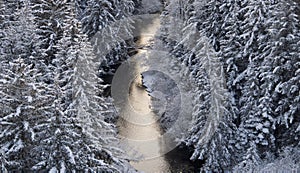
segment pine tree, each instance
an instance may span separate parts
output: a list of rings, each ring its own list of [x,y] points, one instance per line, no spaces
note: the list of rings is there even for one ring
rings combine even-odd
[[[135,7],[134,1],[130,0],[77,0],[77,15],[82,24],[83,33],[88,35],[88,37],[92,44],[95,55],[101,60],[101,65],[99,69],[99,77],[107,74],[105,69],[117,64],[129,58],[128,52],[130,48],[133,44],[133,35],[132,26],[133,22],[131,18],[134,11]]]
[[[299,16],[295,14],[297,5],[292,1],[280,1],[272,6],[274,20],[270,21],[269,28],[269,32],[272,37],[265,43],[271,48],[271,53],[267,54],[262,64],[262,67],[260,71],[260,76],[263,83],[261,86],[262,91],[264,91],[264,96],[261,98],[266,98],[269,100],[261,99],[260,109],[264,109],[270,107],[265,104],[272,104],[273,106],[270,112],[272,113],[274,120],[272,124],[272,128],[277,136],[276,142],[280,146],[294,143],[294,139],[299,139],[299,132],[296,131],[299,120],[296,115],[299,114],[299,75],[297,71],[299,68],[299,51],[300,53],[299,44]],[[293,137],[287,139],[283,139],[285,135],[280,133],[288,134]]]
[[[9,61],[21,57],[27,60],[26,56],[35,55],[37,50],[36,45],[37,36],[35,35],[34,30],[33,17],[31,14],[31,10],[28,1],[22,1],[22,3],[17,1],[13,1],[11,2],[6,2],[4,5],[3,20],[2,27],[0,27],[0,30],[2,37],[0,37],[1,41],[0,46],[1,61]]]
[[[57,1],[53,0],[49,1],[39,0],[32,0],[31,5],[33,10],[33,14],[35,19],[36,29],[35,33],[39,36],[40,50],[40,57],[45,63],[47,65],[51,64],[53,59],[55,58],[55,53],[57,52],[57,48],[54,46],[56,45],[58,40],[60,40],[63,34],[62,24],[66,16],[65,14],[65,10],[67,10],[65,5],[62,5],[66,2],[62,1]]]
[[[242,159],[243,161],[237,165],[234,169],[234,172],[245,172],[249,173],[251,172],[255,172],[257,171],[256,168],[262,164],[262,161],[260,157],[259,151],[258,151],[255,143],[254,142],[250,142],[250,146],[247,150],[245,155]]]
[[[1,172],[6,173],[8,172],[6,168],[7,162],[5,158],[4,154],[0,153],[0,166],[1,164],[0,168]]]
[[[200,84],[204,89],[197,91],[201,99],[197,100],[199,108],[195,111],[193,116],[196,120],[191,129],[193,133],[191,133],[188,139],[188,145],[193,144],[195,149],[191,159],[196,159],[205,160],[205,164],[202,170],[211,171],[221,171],[224,169],[232,166],[233,155],[232,153],[233,147],[230,141],[233,137],[232,133],[236,126],[232,122],[232,118],[230,113],[226,111],[226,92],[223,85],[224,77],[222,66],[215,54],[212,48],[208,46],[208,41],[203,37],[198,40],[197,46],[201,45],[202,47],[198,49],[196,56],[201,65],[196,65],[195,69],[199,70],[196,76],[195,75],[197,81],[209,81],[209,83],[204,83]],[[205,76],[200,74],[204,72]],[[202,118],[206,115],[206,119]],[[197,51],[197,48],[192,49]]]
[[[191,78],[197,82],[198,87],[196,91],[196,96],[194,101],[193,120],[188,136],[186,140],[186,144],[194,149],[194,153],[191,157],[192,160],[198,159],[202,160],[206,163],[203,168],[204,171],[221,171],[226,167],[231,167],[233,164],[234,153],[233,155],[234,146],[231,141],[232,141],[235,126],[232,122],[231,113],[227,112],[225,108],[228,104],[225,100],[226,94],[224,86],[224,77],[222,63],[215,50],[210,45],[210,39],[206,39],[206,32],[200,29],[201,23],[205,20],[210,21],[204,17],[207,13],[202,16],[202,9],[206,3],[196,1],[191,4],[186,4],[189,2],[182,2],[184,5],[176,4],[174,1],[169,4],[168,10],[173,10],[166,17],[167,26],[164,26],[164,33],[163,38],[171,49],[173,54],[184,63],[181,65],[186,65],[190,68],[191,74]],[[172,26],[179,24],[170,19],[168,22],[168,18],[175,17],[172,15],[178,15],[180,10],[175,10],[178,8],[189,9],[183,12],[184,13],[176,18],[182,17],[187,19],[180,31],[181,35],[174,36]],[[215,8],[212,6],[206,6],[209,8]]]
[[[111,27],[111,24],[128,16],[134,9],[134,3],[130,0],[123,1],[117,0],[116,1],[110,0],[87,0],[84,2],[81,1],[81,4],[86,4],[82,19],[83,31],[86,34],[91,38],[94,34],[106,27]]]
[[[204,89],[215,84],[202,83],[197,94],[202,102],[196,102],[195,112],[201,112],[202,116],[194,112],[194,118],[187,144],[194,145],[194,158],[206,159],[205,169],[208,171],[217,170],[223,167],[231,168],[237,162],[243,163],[250,157],[262,159],[267,159],[268,152],[274,154],[278,153],[281,147],[285,145],[283,141],[288,141],[289,144],[298,145],[299,133],[299,118],[294,116],[299,112],[299,99],[298,95],[299,87],[298,61],[299,53],[299,29],[297,11],[297,5],[292,1],[251,1],[209,0],[207,1],[194,1],[189,7],[190,11],[186,10],[187,22],[184,23],[183,31],[174,38],[171,27],[175,24],[170,18],[179,14],[180,5],[174,1],[170,2],[163,19],[163,40],[177,57],[187,65],[191,67],[191,72],[197,81],[207,80],[216,81],[221,79],[211,79],[209,74],[203,70],[204,56],[197,53],[201,44],[199,37],[208,36],[207,42],[211,44],[224,69],[226,76],[226,82],[228,91],[226,107],[224,118],[217,132],[206,145],[197,145],[196,143],[200,138],[204,124],[208,104],[212,96],[209,91]],[[229,147],[221,148],[222,144]],[[293,136],[288,139],[283,136]]]
[[[91,47],[87,41],[87,37],[80,32],[80,25],[75,16],[75,2],[59,2],[59,6],[60,18],[56,19],[60,21],[61,37],[55,41],[51,48],[53,51],[51,64],[48,65],[53,77],[53,83],[51,83],[49,92],[55,96],[54,103],[50,106],[52,114],[48,120],[42,122],[35,127],[38,138],[39,144],[33,148],[34,157],[38,160],[32,168],[36,171],[86,171],[121,172],[127,168],[128,164],[123,157],[125,157],[121,150],[118,148],[116,134],[114,127],[105,121],[105,116],[111,116],[113,113],[106,99],[98,96],[97,90],[101,91],[101,85],[99,85],[99,80],[96,74],[99,60],[93,56]],[[52,2],[54,7],[56,7],[55,2]]]
[[[6,163],[4,164],[9,171],[22,169],[26,170],[30,170],[30,166],[34,161],[29,157],[31,148],[35,145],[35,133],[33,127],[38,123],[37,120],[42,119],[42,115],[47,113],[47,105],[51,100],[51,96],[45,94],[47,86],[41,82],[43,75],[40,70],[43,68],[38,56],[38,37],[35,33],[35,26],[33,22],[34,18],[31,13],[31,9],[28,1],[9,1],[5,2],[5,9],[3,18],[4,22],[0,29],[3,34],[3,40],[0,45],[1,53],[0,63],[2,67],[0,71],[1,75],[1,96],[2,94],[1,107],[5,110],[1,110],[1,133],[1,152],[4,152],[3,156]]]
[[[32,161],[28,156],[30,155],[30,151],[34,144],[35,138],[34,126],[36,125],[37,120],[41,118],[43,114],[46,114],[46,109],[45,104],[50,101],[51,97],[47,97],[42,95],[45,91],[46,86],[44,86],[35,79],[41,75],[34,67],[33,65],[25,64],[23,59],[20,58],[8,63],[6,69],[1,75],[1,116],[0,120],[1,126],[1,136],[0,141],[1,153],[4,153],[4,157],[7,161],[6,168],[11,171],[16,170],[30,170],[30,165]]]

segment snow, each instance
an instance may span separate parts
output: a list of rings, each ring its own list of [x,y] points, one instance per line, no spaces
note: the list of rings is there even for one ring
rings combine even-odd
[[[283,172],[286,173],[299,172],[300,170],[299,155],[299,149],[298,151],[296,150],[286,151],[289,150],[285,148],[280,154],[281,156],[274,159],[271,159],[264,163],[265,164],[258,165],[255,167],[253,167],[254,172],[263,173]]]
[[[181,100],[180,91],[175,81],[165,74],[161,72],[157,71],[147,71],[143,73],[142,72],[143,84],[143,85],[147,87],[147,90],[152,98],[151,101],[151,105],[153,112],[155,112],[159,117],[159,119],[162,124],[163,129],[167,129],[171,127],[172,125],[177,119],[178,118],[181,104]]]
[[[20,149],[24,147],[23,143],[21,139],[19,139],[13,146],[9,151],[9,153],[12,152],[16,152],[20,150]]]
[[[22,105],[21,105],[17,107],[16,111],[15,116],[20,116],[21,110]]]
[[[265,118],[268,118],[269,116],[267,112],[263,112],[262,116]]]
[[[61,164],[60,173],[66,173],[66,171],[65,162],[62,162]]]
[[[29,123],[26,121],[23,122],[24,128],[26,130],[28,130],[29,127]]]
[[[264,124],[265,127],[270,127],[271,123],[270,125],[270,122],[266,121]]]
[[[261,123],[257,125],[256,128],[257,129],[262,129],[263,127],[263,125]]]
[[[8,81],[4,79],[0,79],[0,83],[6,84],[7,82],[8,84]]]
[[[146,86],[151,86],[156,82],[156,78],[152,75],[150,75],[142,74],[143,84],[143,85],[147,87],[147,91],[151,94],[151,93],[153,90],[149,87]]]
[[[268,128],[264,128],[262,129],[263,133],[267,133],[265,134],[269,133],[269,129]]]
[[[28,96],[27,98],[29,103],[32,103],[33,99],[31,96]]]
[[[70,163],[75,164],[76,164],[75,159],[75,158],[71,149],[69,148],[71,147],[65,146],[65,148],[67,151]]]
[[[57,130],[56,128],[55,135],[57,135],[61,133],[61,130],[58,128]]]
[[[264,139],[264,136],[260,133],[258,136],[260,139]]]
[[[56,167],[52,167],[49,171],[49,173],[58,173],[58,171]]]
[[[206,91],[201,93],[191,86],[189,91],[195,92],[200,102],[209,102],[211,109],[209,129],[220,120],[222,115],[221,111],[223,104],[228,110],[228,124],[224,123],[229,126],[237,124],[237,129],[233,126],[230,134],[219,129],[216,136],[224,134],[240,147],[241,151],[246,151],[248,143],[254,138],[258,144],[268,144],[264,141],[279,141],[278,146],[299,143],[297,140],[300,127],[297,116],[299,104],[299,86],[298,79],[300,72],[298,60],[299,50],[297,46],[299,38],[298,17],[295,13],[296,7],[289,1],[279,1],[275,3],[260,1],[244,1],[241,6],[237,1],[227,1],[223,3],[214,0],[205,2],[198,0],[192,2],[181,0],[169,1],[164,2],[172,4],[165,9],[162,17],[169,15],[170,20],[161,21],[168,33],[159,36],[165,37],[171,49],[182,49],[171,44],[181,42],[186,50],[191,51],[195,58],[183,51],[177,54],[184,63],[191,64],[198,61],[209,61],[201,67],[198,63],[192,68],[193,72],[198,73],[199,68],[204,68],[208,75],[207,79],[200,75],[195,77],[197,81],[208,80],[211,95],[207,96]],[[72,98],[68,98],[67,87],[62,88],[65,94],[52,92],[52,85],[46,86],[45,90],[40,87],[40,98],[36,100],[33,95],[27,96],[32,91],[25,91],[23,86],[18,90],[20,83],[24,82],[26,86],[31,85],[36,92],[36,85],[45,76],[52,76],[45,73],[51,73],[51,67],[43,72],[42,67],[26,66],[21,58],[17,61],[4,60],[1,64],[1,73],[0,86],[3,91],[0,91],[0,105],[4,104],[0,121],[1,138],[3,138],[0,148],[16,155],[23,146],[27,146],[27,141],[20,140],[25,128],[25,134],[31,133],[31,138],[35,139],[33,129],[55,131],[55,135],[65,132],[66,128],[56,129],[46,125],[54,119],[52,110],[62,102],[63,111],[68,106],[66,113],[60,111],[60,116],[64,118],[72,111],[69,101],[73,102]],[[16,50],[5,56],[14,60],[14,56],[24,57],[25,63],[40,65],[40,57],[34,57],[26,53],[38,56],[37,51],[46,56],[45,51],[37,45],[35,50],[24,52],[27,43],[43,40],[26,40],[27,35],[35,36],[52,43],[41,47],[50,47],[47,51],[53,53],[54,57],[53,63],[59,66],[60,60],[56,59],[60,54],[55,51],[65,44],[57,44],[60,40],[51,29],[61,26],[70,25],[64,19],[60,19],[60,15],[49,16],[53,18],[54,24],[43,18],[44,22],[36,22],[39,26],[32,27],[32,31],[38,27],[38,32],[26,32],[17,22],[5,29],[0,29],[6,40],[17,43],[11,45],[10,50]],[[190,103],[180,99],[178,88],[172,79],[145,73],[143,82],[152,98],[153,109],[159,117],[164,128],[168,128],[176,118],[181,105]],[[104,9],[103,20],[92,22],[91,26],[101,22],[99,28],[103,27],[103,42],[99,41],[99,49],[94,49],[102,56],[108,52],[101,50],[114,48],[119,42],[115,34],[119,28],[114,25],[110,26],[109,18],[118,19],[114,14],[121,15],[128,13],[121,10],[132,8],[121,4],[116,6],[108,1],[103,1],[104,5],[108,5],[109,10]],[[75,148],[67,145],[65,149],[68,161],[64,162],[51,168],[50,172],[65,172],[67,162],[75,164],[74,153],[79,151]],[[162,8],[161,0],[141,0],[142,8],[140,12],[146,14],[159,12]],[[211,142],[212,146],[205,146],[200,150],[200,145],[195,146],[196,152],[202,151],[208,162],[214,155],[222,160],[221,149],[210,156],[208,147],[222,145]],[[176,66],[163,58],[160,54],[156,64],[161,71],[169,67],[183,69],[183,66]],[[82,94],[80,103],[85,103],[82,107],[93,106],[88,97],[80,89],[84,90],[90,84],[82,79],[83,85],[77,90]],[[206,105],[198,104],[194,113],[195,121],[203,121],[199,117],[206,116]],[[222,66],[227,61],[228,69],[226,81],[220,77]],[[52,98],[46,96],[42,103],[35,103],[45,94],[54,95],[53,99],[61,100],[50,105]],[[228,87],[231,92],[228,105],[225,99],[223,90]],[[206,45],[199,41],[202,34],[209,36]],[[220,47],[216,58],[212,57],[214,48],[210,49],[210,46]],[[101,113],[113,111],[103,102]],[[17,16],[16,20],[23,18],[17,14],[6,14],[10,7],[4,10],[4,21],[6,15]],[[48,38],[44,38],[40,28],[50,31]],[[193,143],[200,139],[200,130],[198,134],[193,133]],[[6,42],[1,45],[1,55],[6,53]],[[205,129],[198,122],[192,129]],[[6,37],[11,31],[17,31],[15,37]],[[36,9],[40,9],[38,13],[45,12],[39,5],[33,3]],[[36,81],[34,70],[42,72]],[[29,15],[26,19],[27,24],[34,22]],[[240,142],[230,136],[237,136],[244,139]],[[64,36],[69,34],[70,28],[65,27]],[[266,152],[273,152],[266,149],[260,153],[263,157]],[[277,135],[277,131],[283,131],[287,135]],[[183,80],[176,80],[177,83],[190,83]],[[119,31],[127,30],[130,34],[128,25]],[[12,136],[14,140],[6,140],[6,136]],[[38,111],[39,117],[30,117]],[[50,15],[61,12],[55,9]],[[237,159],[233,150],[234,164]],[[183,25],[188,25],[185,30],[180,27]],[[228,86],[223,85],[222,81],[228,82]],[[81,77],[89,74],[86,70]],[[35,135],[43,138],[43,133]],[[9,75],[2,74],[6,69]],[[4,65],[5,61],[11,61],[6,64],[9,69]],[[200,45],[205,47],[202,52]],[[84,27],[93,29],[93,27],[86,27],[83,21]],[[112,141],[107,136],[106,141]],[[225,62],[218,62],[218,58]],[[241,157],[246,153],[239,153]],[[102,126],[111,126],[103,123]],[[23,106],[19,103],[29,104]],[[75,55],[70,49],[70,54]],[[36,118],[41,118],[33,123]],[[229,124],[233,121],[238,123]],[[280,125],[286,124],[285,128]],[[24,38],[17,36],[24,35]],[[47,119],[52,120],[46,123]],[[120,32],[122,36],[125,32]],[[78,38],[74,42],[82,39]],[[216,45],[217,41],[220,45]]]

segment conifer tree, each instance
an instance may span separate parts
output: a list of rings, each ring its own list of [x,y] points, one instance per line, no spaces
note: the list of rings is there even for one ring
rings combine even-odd
[[[184,12],[187,19],[181,32],[175,38],[173,32],[178,32],[171,27],[177,28],[179,24],[169,19],[181,13],[179,9],[183,6],[174,1],[170,2],[163,17],[162,27],[163,31],[162,39],[177,57],[187,65],[191,67],[191,72],[197,81],[208,80],[214,81],[220,79],[212,79],[203,70],[203,55],[198,55],[199,45],[204,44],[200,40],[201,34],[208,37],[207,42],[211,44],[224,69],[228,92],[224,119],[215,135],[205,146],[195,144],[200,138],[205,117],[200,115],[197,119],[197,113],[193,114],[195,118],[187,141],[188,145],[194,145],[194,158],[206,159],[205,167],[207,171],[216,170],[224,167],[231,169],[234,163],[244,163],[249,157],[258,158],[254,165],[248,167],[254,167],[267,157],[268,153],[277,154],[284,145],[298,145],[299,131],[299,118],[295,117],[299,110],[299,81],[298,67],[299,41],[299,19],[297,13],[297,4],[293,1],[242,1],[220,0],[209,0],[205,1],[193,1]],[[207,113],[207,103],[212,96],[203,90],[207,84],[203,83],[199,90],[199,105],[206,105],[199,107],[196,101],[198,112]],[[228,146],[226,148],[218,148],[219,144]],[[201,96],[205,93],[207,94],[205,99]],[[293,136],[287,139],[283,136]]]
[[[111,116],[113,113],[106,99],[99,96],[97,90],[101,91],[101,85],[99,85],[99,80],[96,74],[100,60],[94,57],[91,47],[86,36],[80,32],[80,24],[75,16],[75,2],[59,2],[59,8],[64,9],[58,19],[60,22],[61,37],[51,46],[53,51],[51,64],[48,65],[54,79],[49,92],[56,96],[52,105],[51,104],[52,113],[51,117],[36,128],[39,144],[33,148],[33,153],[37,153],[34,157],[38,160],[32,168],[36,171],[76,171],[121,172],[127,168],[128,164],[122,151],[117,144],[116,132],[114,126],[104,121],[106,116]],[[53,2],[54,7],[56,7],[55,2]]]
[[[41,74],[34,68],[33,64],[26,64],[22,58],[20,58],[8,63],[4,71],[1,75],[1,110],[0,114],[1,132],[0,145],[1,153],[3,153],[6,160],[6,167],[9,171],[18,170],[30,170],[30,166],[32,161],[30,157],[30,150],[33,148],[36,136],[35,135],[34,126],[37,125],[38,120],[47,115],[47,105],[51,100],[51,96],[44,95],[46,86],[36,80]]]

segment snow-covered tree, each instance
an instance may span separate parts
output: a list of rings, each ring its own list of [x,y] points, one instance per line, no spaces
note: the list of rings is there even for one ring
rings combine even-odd
[[[269,67],[262,69],[261,75],[266,93],[272,96],[271,98],[274,105],[274,117],[276,120],[272,126],[273,129],[280,128],[286,128],[292,140],[284,139],[278,139],[284,142],[280,144],[286,145],[297,144],[293,141],[298,139],[300,134],[295,131],[299,123],[299,118],[296,117],[299,115],[299,88],[300,84],[299,81],[300,77],[299,72],[299,56],[300,52],[299,43],[300,38],[299,33],[299,16],[296,14],[297,4],[292,1],[288,1],[284,2],[280,2],[274,6],[274,13],[276,17],[270,28],[273,37],[270,41],[270,45],[273,45],[273,52],[267,57],[263,63],[264,67]]]
[[[0,163],[2,172],[20,169],[27,171],[89,171],[124,172],[128,165],[123,152],[118,147],[115,128],[109,121],[116,116],[110,99],[101,96],[105,87],[97,73],[104,73],[101,66],[109,66],[128,58],[128,45],[133,37],[131,16],[137,6],[141,5],[141,0],[75,0],[71,1],[51,0],[0,0],[0,134]],[[299,1],[291,0],[249,0],[245,1],[239,0],[174,0],[164,2],[166,7],[162,15],[161,39],[174,58],[178,58],[190,71],[190,79],[197,84],[191,127],[184,142],[194,150],[191,159],[199,159],[205,161],[203,170],[220,172],[233,167],[247,171],[258,170],[259,165],[269,159],[269,155],[278,155],[285,146],[299,148],[300,128],[299,108],[300,104],[300,63]]]
[[[0,166],[1,164],[0,168],[1,172],[6,173],[8,172],[6,168],[7,162],[5,158],[4,154],[0,153]]]
[[[32,8],[35,19],[36,28],[35,33],[39,36],[40,50],[40,56],[47,65],[51,64],[53,59],[55,58],[55,54],[57,51],[57,47],[55,47],[57,41],[61,39],[63,34],[63,25],[64,21],[67,16],[67,8],[64,4],[67,2],[53,0],[49,1],[37,0],[32,0],[31,3]]]
[[[77,0],[77,13],[78,17],[82,24],[83,33],[88,35],[93,47],[94,53],[98,58],[102,60],[101,65],[99,69],[99,76],[104,76],[108,74],[106,69],[116,65],[125,60],[129,58],[129,50],[133,45],[133,35],[132,26],[133,22],[131,18],[134,12],[135,8],[139,3],[139,0],[134,1],[130,0]]]
[[[258,171],[255,169],[262,164],[262,159],[260,157],[259,151],[257,149],[255,142],[250,142],[250,146],[247,150],[245,154],[242,159],[243,161],[238,164],[234,169],[234,172],[243,172],[247,173],[254,172]]]
[[[47,116],[47,105],[51,100],[51,96],[44,95],[46,86],[36,80],[41,74],[35,69],[33,64],[26,64],[22,58],[19,58],[8,63],[3,73],[1,73],[1,109],[0,113],[1,117],[0,119],[1,129],[0,151],[6,160],[6,168],[11,171],[16,170],[30,170],[30,166],[33,161],[30,157],[30,151],[34,145],[35,137],[34,127],[37,123],[37,120],[44,116]]]
[[[191,71],[197,81],[207,80],[214,81],[210,77],[209,73],[202,70],[204,61],[204,55],[197,54],[200,48],[194,45],[201,44],[199,37],[206,36],[213,49],[211,52],[216,52],[215,56],[219,58],[219,65],[223,65],[228,92],[227,103],[223,103],[227,110],[224,114],[226,121],[222,122],[224,126],[220,128],[215,136],[221,135],[225,140],[221,143],[228,146],[227,163],[221,161],[220,148],[216,151],[218,144],[218,138],[213,137],[207,145],[194,148],[196,156],[202,159],[206,156],[205,168],[210,169],[235,166],[231,164],[245,161],[247,155],[257,156],[264,160],[268,152],[276,154],[282,146],[287,145],[286,141],[290,144],[298,145],[299,133],[299,118],[295,117],[299,112],[299,62],[299,21],[297,13],[297,4],[293,1],[246,1],[216,0],[196,1],[188,5],[179,1],[170,1],[162,17],[162,39],[175,55],[187,65],[191,67]],[[200,139],[201,129],[206,117],[202,115],[195,119],[191,128],[192,137],[187,140],[190,145]],[[202,90],[200,87],[198,94],[203,106],[194,108],[204,114],[208,112],[206,102],[210,102],[211,97],[209,89],[206,93],[203,86],[216,87],[215,83],[209,85],[202,82]],[[184,15],[180,16],[180,9],[186,6]],[[184,18],[187,22],[176,22],[180,17]],[[283,136],[292,136],[289,140]],[[207,98],[202,97],[205,92]],[[253,152],[245,152],[252,149]],[[178,18],[172,20],[174,16]]]
[[[198,72],[193,76],[199,83],[199,89],[197,93],[195,110],[193,112],[193,116],[194,120],[191,128],[191,132],[186,143],[193,146],[195,150],[191,158],[192,160],[196,159],[205,160],[205,164],[202,170],[211,171],[222,171],[223,169],[231,166],[232,154],[233,147],[230,141],[233,136],[233,131],[235,127],[232,121],[232,117],[226,110],[226,93],[223,82],[225,82],[222,66],[212,47],[209,47],[209,41],[203,36],[198,40],[196,46],[200,46],[198,48],[194,47],[193,50],[196,50],[196,56],[192,61],[196,62],[193,70]]]
[[[21,57],[28,62],[26,57],[31,55],[35,55],[37,50],[36,46],[37,38],[36,34],[34,33],[35,27],[33,23],[33,17],[31,13],[31,9],[28,1],[22,1],[22,3],[18,1],[14,1],[10,2],[6,2],[4,5],[3,19],[2,27],[0,27],[1,37],[0,49],[1,61],[9,61]]]
[[[189,133],[185,142],[195,150],[190,159],[196,159],[205,160],[205,164],[202,170],[211,171],[221,171],[226,167],[232,166],[232,161],[233,157],[232,153],[234,145],[231,142],[234,132],[235,126],[232,122],[231,114],[224,108],[227,106],[225,86],[224,88],[225,77],[223,71],[222,62],[217,53],[210,44],[210,39],[206,38],[206,34],[203,30],[199,30],[199,26],[202,21],[196,13],[202,14],[199,6],[206,4],[201,2],[195,2],[191,4],[181,1],[172,1],[169,5],[166,13],[163,20],[163,26],[162,31],[163,33],[162,38],[175,56],[177,58],[190,68],[191,80],[195,81],[198,87],[196,91],[196,95],[194,99],[193,121]],[[185,23],[181,19],[187,20]]]
[[[268,159],[268,160],[263,163],[265,164],[255,167],[254,169],[260,172],[274,172],[278,171],[283,172],[297,172],[299,169],[300,163],[300,159],[299,146],[297,147],[287,146],[282,149],[277,157],[275,158]]]
[[[86,4],[85,7],[81,21],[83,26],[83,32],[87,34],[90,37],[99,31],[106,27],[111,27],[110,25],[118,20],[129,16],[128,15],[134,10],[134,3],[130,0],[121,1],[119,0],[86,0],[85,2],[81,0],[81,4]]]
[[[39,144],[33,147],[34,158],[38,160],[32,168],[36,171],[72,171],[121,172],[127,168],[128,164],[122,151],[117,144],[118,143],[114,126],[104,121],[106,116],[112,116],[109,114],[114,114],[107,99],[97,96],[102,89],[96,74],[98,66],[101,60],[97,59],[93,54],[91,45],[89,45],[87,37],[80,30],[80,24],[75,16],[75,2],[61,2],[59,8],[64,9],[59,19],[60,23],[61,36],[52,46],[53,51],[51,64],[48,65],[53,77],[53,83],[50,84],[51,88],[49,92],[53,94],[55,98],[51,106],[52,114],[48,119],[35,128],[38,138]]]
[[[42,113],[43,104],[50,100],[45,97],[41,96],[39,92],[43,93],[43,84],[38,82],[42,75],[38,70],[38,62],[33,61],[37,59],[36,53],[38,49],[36,42],[37,40],[37,36],[34,32],[33,16],[31,14],[31,9],[28,1],[4,1],[2,5],[4,10],[1,17],[2,22],[0,27],[1,39],[0,49],[1,83],[1,137],[1,151],[2,155],[6,161],[5,165],[8,170],[13,170],[22,169],[29,170],[32,159],[28,159],[29,151],[33,144],[34,138],[34,133],[32,127],[35,123],[36,118],[40,117],[39,113]]]

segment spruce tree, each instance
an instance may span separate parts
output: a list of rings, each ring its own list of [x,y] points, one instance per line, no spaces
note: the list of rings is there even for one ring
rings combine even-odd
[[[48,66],[53,77],[49,92],[53,94],[55,98],[51,106],[52,114],[49,119],[41,123],[36,129],[38,136],[39,145],[36,145],[32,151],[37,154],[33,157],[38,160],[32,168],[36,171],[72,171],[121,172],[127,168],[128,164],[122,151],[117,145],[116,131],[113,125],[105,122],[105,116],[109,116],[114,113],[106,99],[99,96],[97,91],[101,92],[102,85],[98,85],[100,81],[97,76],[97,68],[101,60],[96,58],[93,54],[86,35],[82,34],[80,30],[81,25],[76,18],[75,8],[75,4],[72,0],[71,2],[59,2],[59,8],[57,13],[60,13],[58,20],[60,21],[59,27],[62,32],[60,37],[56,39],[55,44],[51,45],[53,51],[51,63]],[[56,2],[52,2],[53,7],[58,7]]]
[[[20,58],[8,63],[3,73],[1,73],[1,113],[0,111],[1,134],[0,143],[1,151],[4,155],[4,159],[6,159],[6,167],[8,171],[19,170],[30,170],[30,166],[33,161],[29,156],[31,150],[35,144],[36,135],[35,134],[34,127],[42,117],[47,115],[47,105],[51,100],[51,96],[42,95],[45,91],[46,86],[36,80],[41,74],[35,69],[33,64],[26,64],[22,58]]]

